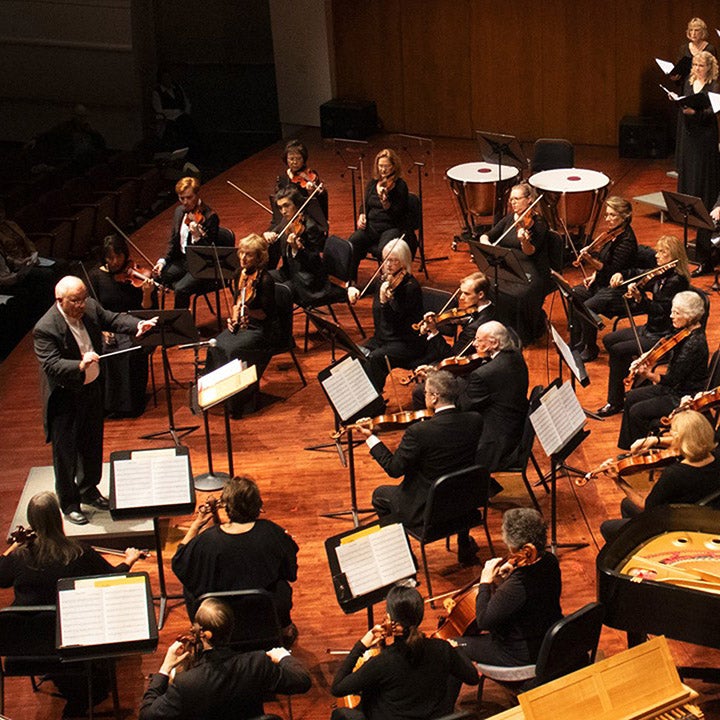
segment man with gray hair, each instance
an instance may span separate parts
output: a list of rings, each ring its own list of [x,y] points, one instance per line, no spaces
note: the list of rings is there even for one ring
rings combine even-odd
[[[157,318],[139,321],[125,313],[109,312],[88,296],[88,290],[80,278],[67,275],[55,285],[56,302],[38,321],[33,331],[35,353],[40,363],[46,440],[52,443],[56,490],[62,511],[67,521],[81,526],[89,522],[79,506],[81,502],[106,511],[110,505],[97,488],[101,478],[104,410],[102,382],[97,381],[101,372],[100,353],[102,346],[102,331],[142,335],[156,324]]]

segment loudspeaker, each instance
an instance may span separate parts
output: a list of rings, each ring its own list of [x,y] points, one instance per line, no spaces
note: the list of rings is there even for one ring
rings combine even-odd
[[[665,158],[669,153],[669,145],[667,128],[663,119],[648,117],[624,116],[621,120],[619,127],[619,156],[625,158]]]
[[[340,138],[358,140],[363,140],[378,130],[377,110],[375,101],[362,101],[334,99],[320,105],[321,134],[322,138]]]

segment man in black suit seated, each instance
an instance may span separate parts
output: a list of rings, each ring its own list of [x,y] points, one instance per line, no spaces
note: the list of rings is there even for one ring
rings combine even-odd
[[[419,331],[427,337],[427,352],[423,360],[427,363],[434,363],[446,358],[468,353],[477,329],[480,325],[493,319],[495,314],[495,307],[488,297],[489,281],[484,273],[478,271],[463,278],[459,285],[457,310],[470,312],[459,320],[462,330],[451,345],[443,333],[438,330],[435,313],[426,313]],[[453,331],[459,322],[451,320]]]
[[[153,275],[166,285],[172,288],[175,294],[174,308],[189,308],[191,295],[214,289],[214,281],[195,279],[188,270],[186,250],[189,245],[221,245],[218,238],[219,220],[217,213],[201,200],[199,195],[200,183],[196,177],[183,177],[177,183],[175,188],[180,204],[174,212],[172,229],[165,256],[159,259],[153,268]]]
[[[299,661],[283,648],[274,648],[268,651],[236,652],[228,647],[233,630],[234,620],[231,608],[217,598],[207,598],[199,607],[187,641],[176,641],[169,647],[159,672],[152,676],[140,707],[139,720],[163,720],[185,718],[202,718],[206,720],[247,720],[264,715],[263,698],[276,693],[287,694],[305,693],[311,688],[311,677]],[[174,669],[183,670],[177,672],[171,685],[170,676]]]
[[[473,465],[482,425],[479,415],[474,412],[461,412],[454,406],[459,391],[458,380],[448,372],[430,370],[425,385],[426,407],[434,411],[434,415],[427,420],[410,425],[395,452],[391,452],[380,439],[361,426],[359,430],[365,437],[372,456],[392,479],[404,476],[400,485],[383,485],[376,488],[372,497],[372,504],[380,517],[393,513],[405,525],[413,527],[422,524],[426,498],[434,481],[444,475]],[[458,557],[460,562],[472,564],[477,550],[474,540],[466,533],[458,539]]]

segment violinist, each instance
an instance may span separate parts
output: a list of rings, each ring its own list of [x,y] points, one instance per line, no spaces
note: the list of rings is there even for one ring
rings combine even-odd
[[[353,249],[354,276],[357,277],[357,269],[362,259],[370,252],[379,259],[385,245],[405,233],[407,238],[414,237],[408,230],[408,187],[402,176],[402,168],[400,158],[394,150],[385,148],[375,156],[373,177],[366,186],[364,195],[363,210],[359,215],[355,232],[350,236],[349,241]],[[413,245],[410,251],[414,254],[415,249]],[[408,240],[409,247],[412,241]]]
[[[171,232],[165,256],[157,261],[152,271],[153,276],[175,291],[174,308],[188,308],[192,294],[204,292],[215,287],[214,281],[196,280],[188,270],[186,252],[187,246],[219,244],[219,219],[217,213],[201,200],[199,195],[200,183],[198,179],[193,177],[184,177],[177,182],[175,189],[180,204],[175,210]]]
[[[208,598],[200,605],[190,632],[170,645],[158,673],[152,676],[140,706],[139,720],[178,720],[182,718],[202,718],[206,720],[249,720],[253,718],[265,717],[263,703],[266,697],[275,693],[296,694],[307,692],[311,686],[311,677],[299,661],[283,648],[277,647],[266,651],[236,652],[229,647],[235,624],[232,608],[217,598]],[[177,671],[171,683],[170,678],[173,671]]]
[[[626,396],[618,443],[618,447],[628,450],[634,441],[647,435],[657,424],[662,417],[670,413],[685,395],[693,395],[705,387],[708,371],[708,346],[704,328],[705,302],[697,292],[689,290],[678,293],[672,300],[671,319],[675,335],[667,339],[671,347],[666,373],[662,374],[647,362],[641,362],[635,369],[635,376],[650,383],[631,390]],[[670,338],[678,336],[678,341],[674,344]]]
[[[376,488],[372,497],[372,505],[380,517],[394,513],[405,526],[416,527],[422,524],[427,495],[434,481],[443,475],[473,465],[482,425],[479,415],[474,412],[460,412],[455,405],[459,389],[458,380],[448,372],[430,370],[425,385],[426,408],[434,410],[434,415],[428,419],[409,426],[395,452],[391,452],[383,442],[367,428],[359,426],[358,430],[363,435],[372,456],[391,478],[404,477],[400,485],[383,485]],[[478,548],[466,532],[459,539],[458,555],[461,562],[471,562]]]
[[[92,274],[90,279],[95,297],[108,311],[121,312],[157,307],[157,294],[151,278],[142,279],[145,274],[133,263],[125,239],[116,235],[109,235],[104,239],[103,248],[105,264]],[[104,366],[104,399],[106,416],[118,417],[136,417],[142,414],[145,408],[148,371],[148,354],[144,351],[123,354],[107,359]],[[103,353],[130,347],[133,343],[127,335],[104,332],[103,337]]]
[[[547,526],[539,512],[529,508],[513,508],[504,513],[502,523],[502,538],[510,553],[508,559],[494,558],[487,561],[482,570],[476,603],[476,625],[481,634],[474,637],[463,637],[458,648],[475,662],[498,666],[524,666],[536,663],[541,645],[547,631],[562,615],[560,603],[561,589],[561,575],[557,558],[546,549]]]
[[[652,437],[639,440],[634,444],[638,451],[656,445],[666,445],[677,452],[677,458],[664,469],[648,494],[644,494],[624,482],[617,482],[626,495],[621,504],[621,519],[603,521],[600,529],[605,540],[609,541],[629,519],[635,517],[645,510],[662,505],[696,503],[720,489],[720,460],[716,453],[716,445],[713,427],[701,413],[688,410],[676,414],[672,420],[669,433],[660,437]]]
[[[334,677],[331,692],[336,697],[354,694],[362,694],[361,710],[335,709],[330,720],[396,720],[400,718],[435,718],[452,713],[462,683],[478,685],[477,672],[471,663],[447,641],[436,638],[426,638],[419,629],[424,615],[424,602],[419,592],[408,584],[398,583],[389,591],[386,601],[386,617],[398,630],[392,643],[356,668],[358,661],[368,650],[379,646],[384,637],[383,625],[376,625],[356,643]]]
[[[690,280],[687,257],[683,243],[675,236],[666,235],[659,238],[655,247],[657,265],[661,266],[677,260],[675,267],[655,276],[646,284],[642,278],[639,283],[623,284],[625,278],[630,272],[617,273],[610,279],[610,286],[630,295],[630,308],[632,313],[647,313],[647,322],[637,329],[638,345],[632,328],[625,328],[607,334],[602,338],[609,357],[609,371],[607,403],[596,412],[603,418],[622,412],[625,392],[623,380],[628,373],[631,361],[641,353],[650,350],[658,340],[672,334],[670,315],[672,299],[677,293],[688,289]]]
[[[294,301],[300,305],[311,305],[313,301],[321,298],[328,289],[328,279],[322,261],[321,252],[327,235],[305,211],[298,213],[303,202],[303,196],[293,187],[287,187],[278,191],[274,197],[283,219],[273,231],[264,233],[264,238],[270,243],[269,252],[275,251],[281,259],[281,267],[271,271],[276,281],[285,283],[291,290]]]
[[[419,332],[425,336],[427,343],[427,351],[423,359],[425,363],[433,363],[445,358],[458,355],[462,350],[471,346],[477,329],[480,325],[494,318],[495,308],[489,297],[489,282],[484,273],[478,271],[467,276],[461,280],[458,293],[457,307],[460,317],[458,322],[462,328],[452,345],[447,340],[444,333],[438,329],[437,317],[436,313],[425,312]],[[456,326],[455,321],[451,321],[453,330]]]
[[[548,228],[544,219],[531,211],[520,220],[521,216],[528,210],[535,199],[535,190],[526,182],[515,185],[511,190],[509,200],[510,212],[485,234],[481,235],[480,242],[494,244],[499,241],[499,246],[511,249],[518,260],[529,282],[512,283],[500,288],[497,300],[497,318],[514,328],[524,344],[530,343],[542,335],[545,329],[542,307],[546,293],[550,286],[550,271],[548,251]]]
[[[418,281],[412,274],[412,261],[410,249],[404,240],[396,237],[382,249],[383,260],[381,267],[382,279],[374,296],[372,309],[374,324],[374,335],[363,345],[367,356],[367,372],[379,393],[383,392],[388,372],[388,361],[392,367],[410,368],[418,364],[425,351],[425,340],[413,329],[413,325],[422,321],[422,293]],[[356,303],[360,293],[352,287],[348,291],[349,302]]]
[[[624,313],[624,307],[621,290],[610,286],[610,281],[613,276],[635,266],[638,248],[636,236],[631,226],[632,216],[632,205],[621,196],[609,196],[605,203],[605,219],[603,232],[590,244],[581,250],[575,264],[583,265],[589,273],[583,283],[573,288],[574,295],[584,303],[587,308],[595,313],[611,317]],[[596,359],[599,353],[597,342],[597,328],[576,315],[574,319],[571,343],[574,349],[580,351],[583,362],[590,362]]]
[[[128,572],[141,556],[140,550],[131,547],[125,550],[124,562],[114,567],[90,546],[65,535],[61,513],[57,498],[54,493],[45,491],[35,494],[30,500],[27,507],[27,520],[36,537],[28,544],[13,543],[0,558],[0,588],[12,587],[14,592],[14,605],[24,606],[57,604],[57,579]],[[63,717],[86,716],[88,707],[87,676],[85,670],[69,674],[67,670],[59,674],[50,676],[67,702]],[[97,666],[97,672],[93,670],[93,703],[98,704],[108,695],[107,667]]]
[[[317,188],[321,185],[320,177],[316,171],[308,168],[308,150],[304,143],[298,140],[290,140],[285,146],[282,158],[286,165],[285,171],[277,178],[275,191],[290,187],[299,190],[304,200]],[[308,213],[323,230],[327,233],[328,203],[328,195],[323,185],[318,192],[313,200],[308,205]]]
[[[279,323],[275,301],[275,281],[266,268],[268,257],[267,242],[258,234],[252,234],[240,240],[238,250],[241,268],[238,297],[233,307],[232,315],[227,321],[227,328],[216,339],[216,345],[208,350],[206,367],[209,372],[236,358],[256,366],[258,382],[251,387],[232,397],[229,401],[232,416],[239,419],[244,411],[251,411],[256,408],[259,391],[258,383],[272,356],[272,352],[279,342]]]

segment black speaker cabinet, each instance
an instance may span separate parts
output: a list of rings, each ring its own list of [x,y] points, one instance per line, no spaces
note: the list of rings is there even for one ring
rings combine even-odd
[[[648,117],[624,116],[621,120],[619,128],[619,156],[625,158],[665,158],[669,153],[669,145],[667,128],[663,119]]]
[[[375,101],[363,101],[334,99],[320,105],[321,134],[322,138],[340,138],[356,140],[363,140],[378,130],[377,110]]]

